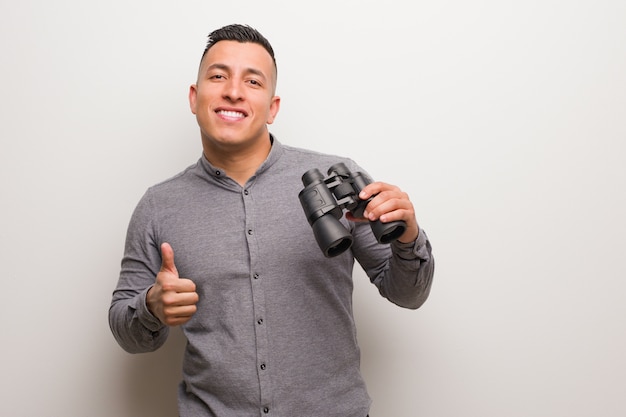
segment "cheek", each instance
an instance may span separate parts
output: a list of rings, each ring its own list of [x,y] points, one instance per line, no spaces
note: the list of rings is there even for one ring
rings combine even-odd
[[[200,88],[197,90],[195,95],[196,107],[198,109],[205,107],[212,101],[212,96],[213,98],[216,94],[209,89],[205,87],[204,88]]]
[[[206,97],[199,96],[197,97],[195,109],[196,107],[196,112],[195,114],[205,118],[209,115],[211,111],[210,100]]]

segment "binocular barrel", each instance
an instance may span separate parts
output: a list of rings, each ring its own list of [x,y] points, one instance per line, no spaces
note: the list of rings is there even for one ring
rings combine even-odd
[[[343,214],[342,208],[338,206],[332,193],[324,181],[324,177],[318,169],[313,169],[306,172],[302,178],[305,188],[300,192],[299,197],[302,206],[308,221],[312,228],[317,242],[326,257],[333,257],[338,255],[348,249],[352,244],[352,236],[339,221]]]

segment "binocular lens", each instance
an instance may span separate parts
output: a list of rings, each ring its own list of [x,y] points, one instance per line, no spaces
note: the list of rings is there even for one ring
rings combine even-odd
[[[327,257],[334,257],[344,252],[352,245],[353,237],[338,219],[331,215],[327,214],[317,219],[312,225],[313,232],[319,246]]]
[[[334,257],[342,253],[348,249],[351,245],[353,240],[349,239],[343,239],[335,246],[330,247],[326,249],[326,251],[325,255],[328,257]]]
[[[383,223],[379,221],[375,221],[370,223],[371,228],[379,243],[384,243],[382,244],[390,243],[398,238],[403,234],[406,229],[406,223],[402,221],[396,221],[388,223]]]

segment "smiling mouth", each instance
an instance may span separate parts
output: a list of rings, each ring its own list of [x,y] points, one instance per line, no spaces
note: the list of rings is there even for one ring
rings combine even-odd
[[[240,119],[245,117],[245,114],[240,112],[232,111],[221,110],[217,112],[217,114],[226,118],[233,119]]]

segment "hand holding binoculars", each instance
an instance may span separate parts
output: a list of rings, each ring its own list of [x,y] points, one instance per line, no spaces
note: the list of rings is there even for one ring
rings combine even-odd
[[[326,257],[333,257],[342,253],[351,247],[353,240],[352,236],[339,220],[343,215],[343,209],[349,210],[354,217],[362,217],[365,209],[372,197],[366,200],[361,200],[358,196],[362,189],[372,182],[366,175],[360,172],[351,173],[344,163],[338,163],[329,167],[327,178],[317,169],[312,169],[305,172],[302,177],[304,188],[299,194],[299,198],[307,219],[313,230],[317,243]],[[389,243],[398,238],[403,234],[407,227],[405,221],[396,221],[385,223],[376,220],[369,223],[378,243]]]

